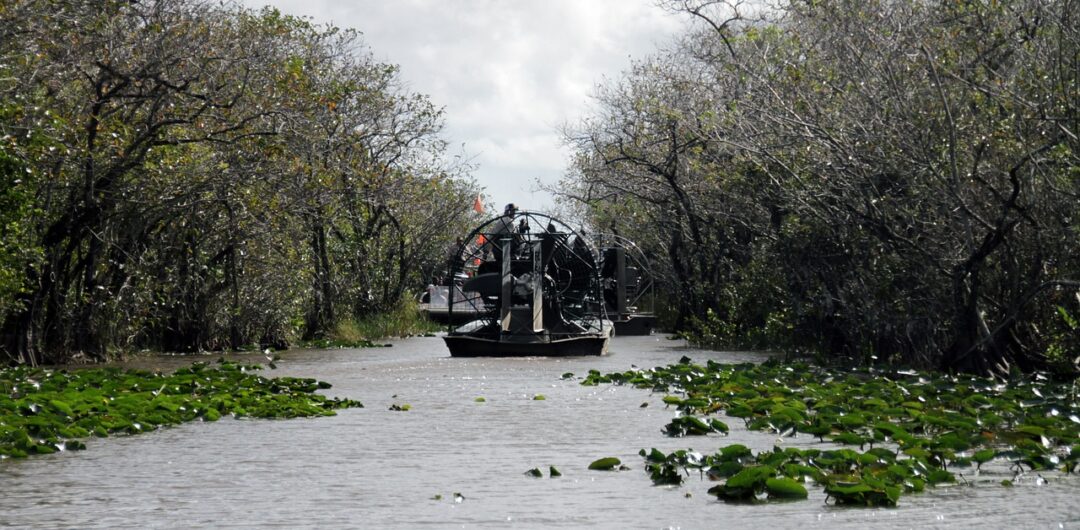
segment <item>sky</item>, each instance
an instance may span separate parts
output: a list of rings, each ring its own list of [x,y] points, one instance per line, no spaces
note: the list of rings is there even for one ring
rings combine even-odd
[[[618,77],[636,59],[643,59],[680,33],[687,21],[656,6],[651,0],[245,0],[244,4],[255,9],[269,4],[288,14],[310,17],[313,21],[361,31],[376,60],[400,65],[400,76],[410,90],[429,95],[434,104],[445,108],[446,124],[443,136],[451,143],[450,155],[464,154],[479,166],[473,173],[488,202],[498,209],[510,201],[527,210],[549,210],[555,202],[550,195],[537,189],[537,182],[557,184],[569,164],[570,151],[561,144],[560,125],[577,123],[588,114],[597,83]]]

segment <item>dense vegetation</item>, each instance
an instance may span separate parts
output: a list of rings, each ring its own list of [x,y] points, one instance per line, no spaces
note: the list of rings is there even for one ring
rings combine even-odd
[[[565,137],[578,153],[560,193],[598,228],[627,236],[646,248],[669,295],[675,326],[712,345],[770,346],[851,358],[982,373],[1053,367],[1075,371],[1080,349],[1080,32],[1077,1],[925,2],[908,0],[783,2],[771,10],[759,4],[705,0],[669,1],[669,6],[701,22],[670,49],[636,65],[622,77],[599,87],[595,115],[568,129]]]
[[[741,444],[731,444],[709,455],[681,449],[668,454],[655,449],[641,451],[646,471],[656,484],[679,485],[694,471],[720,483],[708,491],[723,499],[806,498],[808,482],[816,484],[838,504],[895,505],[902,493],[922,492],[928,486],[965,480],[962,475],[978,476],[982,465],[1009,464],[1008,477],[1032,471],[1059,471],[1072,474],[1080,463],[1080,390],[1075,381],[1055,381],[1042,376],[1016,376],[1008,380],[874,369],[837,370],[803,364],[771,362],[759,365],[694,364],[685,357],[679,363],[653,369],[606,374],[591,370],[582,385],[625,384],[666,394],[662,401],[680,412],[663,430],[674,437],[729,433],[728,425],[712,415],[723,411],[728,417],[741,419],[746,428],[777,434],[779,444],[801,434],[842,447],[777,447],[756,454]]]
[[[267,418],[290,418],[334,415],[336,409],[363,406],[359,402],[346,399],[331,399],[314,392],[319,389],[330,388],[330,384],[310,379],[285,377],[268,379],[253,373],[262,366],[221,362],[213,366],[198,362],[167,375],[142,371],[102,368],[68,371],[21,367],[0,369],[0,459],[83,449],[87,438],[146,432],[188,421],[215,421],[224,416]]]
[[[577,158],[558,192],[598,230],[622,234],[641,244],[655,264],[674,327],[709,345],[785,348],[853,359],[985,373],[1046,368],[1076,370],[1080,354],[1080,117],[1080,3],[1037,0],[931,3],[907,0],[786,2],[771,6],[712,0],[667,0],[668,7],[698,21],[679,42],[598,89],[596,113],[566,131]],[[119,349],[201,350],[321,340],[400,307],[407,290],[434,271],[450,239],[470,224],[468,165],[446,155],[440,109],[401,86],[395,66],[375,62],[357,34],[280,14],[205,1],[14,0],[0,6],[0,362],[51,363],[81,355],[96,361]]]
[[[271,10],[255,12],[230,3],[177,0],[126,1],[16,0],[0,3],[0,321],[3,330],[0,363],[57,363],[80,354],[97,361],[118,349],[146,348],[177,351],[236,348],[255,343],[280,346],[295,339],[323,339],[339,326],[399,307],[402,297],[435,269],[451,236],[463,231],[475,191],[465,163],[446,155],[440,108],[402,86],[395,66],[375,62],[356,32],[321,26]]]

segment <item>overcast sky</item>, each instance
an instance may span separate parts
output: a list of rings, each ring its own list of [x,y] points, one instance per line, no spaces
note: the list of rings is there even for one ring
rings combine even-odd
[[[453,144],[452,155],[462,151],[480,166],[473,175],[497,209],[511,201],[526,209],[546,210],[554,201],[544,192],[533,193],[537,179],[555,184],[568,164],[569,152],[562,147],[557,128],[565,122],[577,122],[587,111],[594,88],[604,77],[615,78],[630,65],[631,58],[644,58],[682,29],[685,20],[662,10],[650,0],[243,0],[250,8],[271,4],[283,12],[360,30],[377,60],[400,65],[402,78],[412,90],[429,95],[435,104],[446,108],[445,138]]]

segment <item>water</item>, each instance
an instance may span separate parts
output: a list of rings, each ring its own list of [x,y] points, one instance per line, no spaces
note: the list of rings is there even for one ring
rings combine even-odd
[[[666,452],[690,447],[707,453],[729,443],[742,443],[756,450],[772,448],[777,436],[743,430],[735,419],[729,437],[668,439],[660,431],[673,415],[657,395],[638,389],[613,386],[586,387],[559,378],[566,371],[582,376],[591,368],[606,372],[669,364],[686,355],[697,361],[759,361],[757,354],[697,351],[658,337],[618,337],[603,358],[451,359],[439,338],[397,340],[392,348],[287,352],[273,375],[312,376],[335,384],[329,394],[362,400],[366,408],[340,411],[337,417],[288,420],[231,420],[189,424],[135,436],[88,440],[88,450],[0,463],[0,526],[24,528],[253,528],[346,527],[695,528],[740,527],[765,528],[969,527],[1080,528],[1080,478],[1044,473],[1050,484],[1038,486],[1034,475],[1017,478],[1016,488],[999,487],[1000,479],[1013,477],[1005,468],[979,478],[979,487],[953,486],[902,497],[899,508],[839,508],[826,505],[819,488],[811,486],[809,500],[761,505],[725,504],[705,493],[712,484],[691,476],[682,487],[654,487],[642,469],[638,449],[656,447]],[[587,471],[590,461],[614,455],[633,469],[622,472]],[[833,447],[803,437],[781,441],[788,445]],[[167,367],[188,361],[164,357],[139,363]],[[525,477],[524,472],[538,466],[545,478]],[[546,477],[552,464],[564,474],[560,479]],[[393,404],[412,406],[408,413],[388,410]]]

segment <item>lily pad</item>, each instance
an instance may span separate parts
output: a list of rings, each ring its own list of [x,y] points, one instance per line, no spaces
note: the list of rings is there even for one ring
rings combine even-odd
[[[789,498],[793,499],[804,498],[808,497],[808,492],[804,486],[796,480],[785,477],[780,478],[768,478],[765,483],[766,491],[770,497],[781,498]]]
[[[694,460],[656,451],[645,454],[646,470],[656,483],[673,483],[696,468],[713,480],[729,480],[710,491],[724,498],[760,499],[770,478],[800,481],[808,477],[825,488],[830,500],[839,504],[894,506],[903,492],[912,493],[958,480],[949,468],[981,465],[995,458],[1008,459],[1022,469],[1076,471],[1080,465],[1080,452],[1069,450],[1080,436],[1080,414],[1067,397],[1075,395],[1071,382],[1045,377],[1016,377],[1006,381],[958,375],[940,375],[911,371],[849,370],[819,367],[804,363],[720,364],[711,361],[702,366],[685,357],[674,365],[605,375],[593,370],[582,384],[625,383],[663,396],[663,402],[682,412],[662,429],[671,436],[701,435],[725,430],[707,415],[723,411],[728,416],[742,418],[747,428],[785,436],[799,432],[849,446],[834,450],[802,449],[765,451],[755,456],[745,447],[734,445]],[[748,487],[741,483],[764,465],[777,471]]]
[[[621,460],[615,457],[605,457],[592,462],[588,467],[589,470],[611,470],[621,465]]]
[[[330,385],[315,380],[289,377],[269,379],[257,375],[260,366],[222,362],[215,366],[197,362],[168,374],[101,368],[82,369],[70,372],[24,367],[0,370],[0,388],[11,389],[0,396],[0,454],[19,457],[64,449],[77,450],[86,447],[80,439],[92,436],[103,437],[118,433],[135,434],[189,421],[215,421],[223,414],[281,418],[333,415],[336,409],[363,406],[358,402],[345,399],[331,399],[313,392]],[[12,432],[31,435],[40,442],[24,443]]]
[[[776,472],[771,466],[757,466],[747,467],[730,478],[714,493],[720,497],[733,500],[746,500],[751,499],[765,490],[767,480],[775,476]]]

